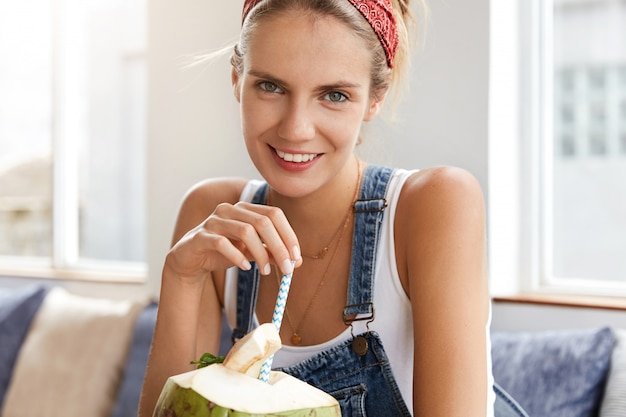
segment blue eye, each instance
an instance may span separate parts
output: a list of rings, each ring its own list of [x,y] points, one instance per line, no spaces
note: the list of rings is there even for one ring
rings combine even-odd
[[[326,99],[334,103],[338,103],[347,100],[347,96],[346,95],[342,93],[337,91],[332,91],[334,92],[327,93],[325,96]]]
[[[264,91],[270,93],[282,93],[282,90],[275,83],[267,81],[263,81],[258,83],[258,86]]]

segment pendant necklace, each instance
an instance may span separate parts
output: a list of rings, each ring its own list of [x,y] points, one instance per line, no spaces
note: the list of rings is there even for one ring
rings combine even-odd
[[[305,321],[321,288],[324,286],[327,275],[331,265],[337,253],[343,239],[344,233],[352,216],[348,215],[345,220],[336,246],[333,251],[322,276],[298,324],[294,325],[291,319],[288,309],[285,307],[285,315],[290,326],[293,332],[291,338],[292,345],[300,345],[302,341],[302,337],[300,335],[299,330],[301,326]],[[275,269],[275,275],[280,281],[280,278],[277,269]],[[350,210],[349,214],[351,214]]]
[[[305,321],[316,299],[319,292],[324,285],[328,273],[337,253],[349,224],[352,217],[354,204],[358,196],[358,192],[360,187],[361,175],[361,168],[360,161],[357,160],[357,165],[358,175],[354,197],[348,209],[343,221],[335,232],[330,242],[316,255],[307,257],[314,259],[323,259],[327,253],[334,240],[338,238],[336,245],[329,259],[328,263],[316,288],[298,324],[294,325],[289,313],[287,305],[285,309],[285,316],[292,330],[291,343],[296,346],[302,344],[302,338],[299,332],[302,325]],[[280,277],[277,268],[273,269],[278,282],[280,286]],[[269,199],[269,192],[267,198]]]

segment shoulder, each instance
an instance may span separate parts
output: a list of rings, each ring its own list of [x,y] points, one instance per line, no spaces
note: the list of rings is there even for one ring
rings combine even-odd
[[[463,213],[470,214],[467,210],[477,210],[479,216],[484,209],[484,197],[479,181],[469,172],[461,168],[448,166],[443,166],[421,170],[413,174],[408,178],[403,186],[398,206],[398,216],[406,216],[418,220],[428,220],[434,217],[439,218],[447,214]],[[420,213],[426,217],[414,217],[416,212]]]
[[[193,209],[212,209],[222,202],[235,203],[239,200],[240,195],[248,180],[243,178],[236,178],[215,178],[203,180],[193,185],[186,193],[183,199],[182,207]]]
[[[416,172],[409,177],[403,186],[397,206],[395,220],[396,239],[401,246],[409,251],[433,250],[436,245],[444,246],[459,244],[463,241],[483,239],[485,223],[485,210],[483,193],[480,184],[474,176],[464,169],[453,167],[435,167]]]
[[[195,184],[188,190],[184,196],[178,213],[174,237],[174,243],[187,232],[205,220],[214,210],[220,203],[228,203],[233,204],[239,201],[240,194],[249,180],[242,178],[217,178],[213,179],[206,179]]]
[[[468,277],[474,277],[478,280],[482,279],[485,249],[485,213],[483,195],[480,184],[475,177],[465,170],[453,167],[436,167],[414,173],[406,181],[402,189],[397,205],[394,228],[397,267],[405,290],[412,292],[411,300],[419,294],[438,294],[444,281],[454,285]]]

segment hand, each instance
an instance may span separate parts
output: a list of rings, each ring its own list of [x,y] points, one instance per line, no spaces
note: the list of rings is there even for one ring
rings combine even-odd
[[[226,203],[219,204],[213,213],[202,223],[185,234],[172,248],[166,257],[166,267],[171,269],[180,277],[204,277],[211,271],[227,268],[234,265],[246,270],[250,269],[252,260],[256,262],[262,274],[266,275],[271,272],[270,264],[276,264],[284,274],[293,272],[292,260],[296,261],[296,267],[302,263],[298,240],[294,232],[281,209],[276,207],[239,202],[233,205]]]

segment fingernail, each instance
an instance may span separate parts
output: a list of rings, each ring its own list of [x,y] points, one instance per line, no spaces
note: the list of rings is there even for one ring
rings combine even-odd
[[[288,259],[287,259],[283,261],[282,265],[282,269],[284,274],[289,274],[293,273],[293,263]]]
[[[250,262],[248,260],[244,260],[241,265],[242,269],[245,270],[250,270],[252,266]]]
[[[292,252],[292,256],[294,260],[296,260],[300,259],[301,255],[300,251],[299,246],[297,246],[297,245],[293,247]]]
[[[271,268],[270,264],[266,264],[263,269],[262,273],[264,274],[262,275],[269,275],[271,272]]]

